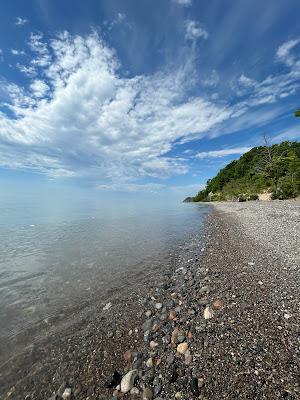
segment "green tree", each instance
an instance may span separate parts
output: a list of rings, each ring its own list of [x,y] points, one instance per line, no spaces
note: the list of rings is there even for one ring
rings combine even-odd
[[[300,109],[299,109],[297,110],[296,110],[294,114],[295,114],[296,117],[300,117]]]

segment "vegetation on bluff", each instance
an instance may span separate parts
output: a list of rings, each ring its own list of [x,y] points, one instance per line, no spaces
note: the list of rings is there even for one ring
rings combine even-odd
[[[198,193],[195,197],[187,199],[185,201],[213,201],[236,200],[242,201],[251,200],[256,200],[259,193],[266,191],[272,193],[272,198],[284,199],[296,197],[300,195],[300,142],[293,142],[285,141],[280,144],[276,144],[272,146],[267,145],[253,148],[248,152],[241,156],[239,160],[232,161],[213,178],[207,181],[206,188]]]

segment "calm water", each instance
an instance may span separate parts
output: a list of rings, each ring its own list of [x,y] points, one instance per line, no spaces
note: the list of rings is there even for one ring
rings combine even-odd
[[[170,253],[177,244],[189,238],[192,234],[201,232],[204,216],[209,210],[206,206],[177,203],[172,204],[131,202],[110,204],[90,203],[72,200],[65,202],[45,202],[23,201],[21,206],[16,198],[15,202],[0,202],[0,345],[7,343],[42,321],[54,317],[79,304],[86,304],[98,297],[105,296],[108,290],[126,283],[126,272],[144,269],[154,264],[164,266]],[[4,351],[0,352],[0,362],[5,360]]]

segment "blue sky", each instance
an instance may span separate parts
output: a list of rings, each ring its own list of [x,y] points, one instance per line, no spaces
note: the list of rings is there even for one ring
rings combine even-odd
[[[300,4],[298,0],[248,1],[149,0],[34,0],[22,1],[12,0],[0,4],[0,180],[4,188],[10,181],[34,186],[50,184],[93,188],[100,193],[130,192],[194,194],[223,166],[249,149],[262,143],[262,134],[266,133],[272,143],[288,140],[300,140],[300,124],[293,116],[294,109],[300,106]]]

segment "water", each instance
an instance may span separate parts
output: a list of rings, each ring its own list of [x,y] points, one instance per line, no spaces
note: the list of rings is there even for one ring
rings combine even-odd
[[[128,272],[141,271],[154,265],[165,266],[169,261],[168,257],[178,244],[188,239],[191,235],[201,232],[203,225],[203,218],[209,210],[206,206],[179,203],[127,201],[113,204],[96,201],[90,202],[72,199],[64,202],[44,202],[31,200],[19,202],[16,198],[15,202],[0,201],[0,306],[0,365],[16,350],[16,338],[25,337],[27,331],[34,339],[33,328],[44,321],[68,314],[79,305],[83,307],[100,298],[105,300],[108,292],[128,283]],[[28,338],[23,343],[29,345]]]

